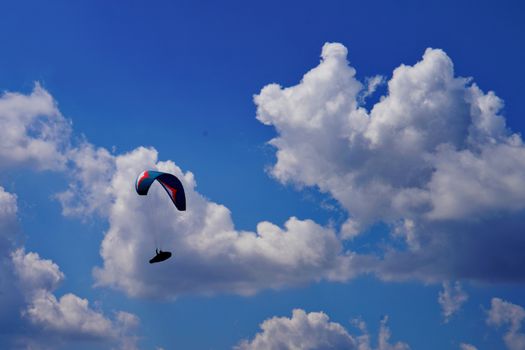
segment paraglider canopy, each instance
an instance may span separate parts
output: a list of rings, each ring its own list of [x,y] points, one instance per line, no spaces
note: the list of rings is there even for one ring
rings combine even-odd
[[[149,188],[156,179],[167,192],[175,206],[180,211],[186,211],[186,201],[184,189],[180,180],[172,174],[150,170],[142,172],[138,177],[135,184],[136,191],[140,195],[147,195]]]

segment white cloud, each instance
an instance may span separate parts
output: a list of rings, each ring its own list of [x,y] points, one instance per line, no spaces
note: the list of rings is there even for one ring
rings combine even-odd
[[[521,326],[522,322],[525,317],[525,310],[520,306],[503,300],[499,298],[493,298],[491,301],[491,306],[487,316],[487,324],[497,327],[505,325],[508,325],[508,330],[504,336],[504,342],[509,350],[525,350],[525,334],[521,330]]]
[[[372,348],[370,342],[370,336],[363,321],[356,321],[358,327],[363,334],[356,337],[349,334],[347,330],[339,323],[331,322],[326,314],[322,312],[315,312],[307,313],[301,309],[294,309],[291,318],[283,317],[274,317],[266,320],[260,325],[262,331],[251,340],[242,340],[235,348],[239,350],[278,349],[329,349],[384,350],[409,350],[408,344],[400,342],[392,345],[389,341],[391,335],[387,324],[388,317],[383,318],[379,332],[377,348]]]
[[[37,253],[30,252],[26,254],[23,248],[20,248],[11,253],[11,258],[13,263],[14,269],[21,287],[21,290],[25,290],[31,293],[40,289],[51,290],[55,290],[64,278],[64,274],[60,271],[58,266],[50,260],[41,259]]]
[[[429,219],[438,220],[449,219],[466,220],[474,216],[486,216],[498,211],[512,213],[523,209],[525,201],[525,191],[521,187],[525,180],[525,148],[520,138],[515,135],[504,142],[493,145],[484,145],[479,153],[468,150],[457,151],[450,148],[443,148],[435,156],[436,171],[428,185],[432,197],[433,209],[426,214]]]
[[[131,295],[170,298],[183,293],[205,293],[230,292],[244,294],[251,294],[262,288],[278,288],[289,285],[296,285],[324,279],[333,280],[345,280],[354,273],[355,256],[343,253],[341,243],[331,228],[323,227],[310,220],[302,220],[292,217],[281,227],[265,221],[259,223],[254,232],[236,230],[229,211],[226,207],[208,200],[196,191],[193,176],[190,172],[185,173],[172,162],[159,162],[155,150],[141,147],[128,154],[116,156],[85,141],[75,146],[71,144],[69,123],[63,118],[50,94],[37,84],[31,95],[7,94],[3,101],[18,101],[13,115],[25,114],[26,118],[12,118],[13,127],[20,131],[10,147],[27,151],[27,138],[35,135],[53,146],[53,160],[45,152],[19,158],[17,165],[30,158],[37,164],[38,169],[58,168],[64,170],[70,181],[69,188],[56,196],[62,205],[63,215],[83,217],[96,214],[108,219],[110,226],[100,249],[105,265],[94,270],[97,284],[119,288]],[[170,204],[164,192],[155,186],[147,198],[136,196],[133,184],[136,175],[145,168],[156,168],[174,173],[182,179],[185,184],[189,207],[186,213],[177,212]],[[150,266],[147,262],[159,242],[162,248],[174,250],[174,258],[161,266]],[[51,297],[49,306],[62,310],[62,299],[54,301]],[[343,57],[335,49],[326,55]],[[30,133],[35,122],[39,130],[47,131]],[[177,275],[165,273],[168,268]],[[25,255],[21,250],[16,257]]]
[[[439,292],[438,301],[442,309],[442,313],[444,318],[445,323],[449,321],[451,317],[455,314],[468,299],[468,295],[464,292],[459,281],[452,285],[447,281],[442,284],[444,290]]]
[[[16,217],[18,209],[17,206],[17,199],[16,195],[6,192],[4,188],[0,185],[0,254],[5,256],[14,243],[15,237],[18,230],[18,223]]]
[[[65,166],[66,158],[64,154],[64,150],[68,143],[71,129],[70,124],[60,113],[51,95],[43,88],[39,84],[35,84],[33,91],[28,95],[18,93],[6,92],[0,98],[0,123],[2,127],[0,131],[0,167],[3,168],[15,165],[28,165],[40,169],[61,169]]]
[[[156,150],[140,147],[128,154],[114,155],[105,149],[96,147],[85,141],[76,146],[71,144],[69,124],[61,115],[51,95],[38,84],[30,95],[11,93],[5,95],[2,101],[13,108],[4,107],[4,117],[13,124],[13,130],[18,130],[11,143],[4,146],[7,151],[18,147],[23,155],[9,161],[1,160],[2,165],[33,161],[32,165],[39,169],[57,168],[65,171],[70,181],[68,188],[55,196],[62,203],[63,215],[85,217],[96,214],[108,219],[110,224],[101,247],[104,265],[94,271],[98,285],[111,286],[126,291],[129,295],[168,298],[185,293],[205,293],[228,292],[250,294],[264,288],[277,288],[322,280],[345,280],[356,273],[358,256],[343,253],[341,243],[331,228],[323,227],[310,220],[302,220],[292,217],[281,227],[266,221],[260,222],[254,232],[236,230],[229,211],[226,207],[208,200],[196,191],[193,173],[185,173],[172,162],[158,162]],[[177,212],[157,185],[146,198],[137,196],[132,185],[136,175],[145,168],[155,168],[174,173],[184,181],[190,209],[184,213]],[[150,266],[147,262],[160,242],[161,248],[174,250],[174,258],[160,266]],[[51,152],[36,154],[29,152],[30,137],[46,143]],[[344,61],[345,48],[327,48],[326,55]],[[318,75],[311,78],[322,82],[325,77]],[[61,303],[57,301],[51,304],[60,309]],[[355,84],[354,93],[358,92],[361,85]],[[39,270],[36,275],[47,279]],[[17,258],[25,253],[20,251]],[[338,108],[336,103],[331,108]]]
[[[18,210],[16,195],[6,192],[4,188],[0,186],[0,311],[0,328],[5,332],[14,331],[17,326],[16,317],[13,319],[22,303],[14,285],[15,278],[10,257],[10,253],[16,243],[17,234],[19,230],[16,214]]]
[[[274,84],[264,87],[254,99],[257,106],[257,119],[265,124],[275,126],[278,136],[269,142],[277,148],[277,162],[272,169],[272,174],[282,182],[292,181],[301,185],[316,186],[337,198],[357,221],[364,222],[393,218],[432,210],[435,192],[444,189],[436,183],[431,191],[427,187],[434,178],[433,172],[447,170],[442,167],[450,164],[447,151],[464,151],[484,164],[484,155],[471,152],[484,150],[489,153],[486,158],[492,158],[490,152],[519,152],[522,148],[517,149],[507,147],[520,147],[517,136],[508,139],[503,118],[497,114],[502,103],[493,93],[483,94],[477,86],[468,84],[468,79],[454,77],[452,62],[443,51],[428,49],[420,62],[411,67],[403,65],[396,69],[388,85],[388,94],[368,112],[356,103],[356,97],[362,86],[355,78],[355,70],[347,65],[345,48],[338,44],[324,44],[321,64],[306,74],[300,84],[284,89]],[[490,145],[502,146],[495,150],[478,148]],[[519,174],[519,168],[512,168],[514,174]],[[523,207],[516,198],[514,205]],[[521,184],[522,177],[515,180]]]
[[[124,348],[132,350],[137,338],[127,332],[137,327],[139,320],[135,315],[121,311],[116,313],[114,320],[108,318],[100,311],[95,310],[89,306],[89,301],[73,294],[68,293],[57,299],[53,293],[64,277],[58,266],[50,260],[41,259],[38,254],[31,252],[26,254],[23,249],[19,248],[11,254],[13,268],[16,279],[17,289],[25,299],[21,313],[23,319],[38,327],[33,330],[35,337],[44,337],[49,340],[47,343],[84,340],[104,341],[113,343],[120,342]],[[34,341],[34,337],[26,334],[22,336],[26,344]]]
[[[291,318],[283,317],[274,317],[264,321],[261,325],[262,332],[257,334],[252,341],[244,341],[239,344],[237,349],[247,350],[270,349],[357,349],[357,344],[355,339],[338,323],[330,322],[328,316],[321,312],[306,313],[303,309],[294,309]]]
[[[281,227],[268,222],[260,222],[255,232],[236,230],[229,211],[226,207],[208,200],[195,190],[196,185],[192,172],[185,173],[171,161],[158,162],[156,150],[141,147],[129,153],[115,157],[116,170],[104,193],[110,193],[111,205],[108,212],[110,226],[103,241],[101,249],[104,265],[94,271],[98,284],[118,288],[133,296],[146,296],[160,298],[170,298],[187,293],[213,294],[219,292],[250,294],[262,288],[275,288],[317,281],[321,279],[338,280],[348,278],[353,272],[351,255],[343,255],[341,245],[333,230],[319,225],[310,220],[302,220],[292,217]],[[160,186],[154,185],[147,196],[139,196],[135,193],[134,182],[137,175],[144,169],[155,169],[175,174],[183,182],[187,198],[188,209],[185,213],[176,210]],[[154,253],[157,243],[161,249],[173,251],[173,257],[163,264],[151,265],[147,263]],[[86,183],[84,188],[95,188]]]
[[[394,237],[404,237],[408,249],[400,251],[388,249],[382,258],[371,258],[371,268],[384,279],[416,278],[431,281],[467,278],[487,280],[523,280],[525,238],[519,225],[525,216],[525,148],[519,135],[510,133],[500,112],[503,103],[493,92],[484,93],[470,79],[455,77],[452,61],[441,49],[426,49],[422,59],[413,66],[403,65],[395,69],[388,83],[388,92],[368,112],[358,102],[363,86],[355,77],[355,69],[348,65],[345,48],[340,44],[324,44],[321,63],[305,74],[299,85],[283,88],[274,83],[266,86],[254,98],[257,108],[257,119],[265,124],[274,126],[277,134],[269,143],[276,148],[277,160],[270,172],[278,181],[303,186],[315,186],[334,197],[349,214],[349,220],[341,227],[341,238],[351,239],[373,223],[384,222],[391,226]],[[490,264],[484,263],[487,248],[497,257]]]
[[[387,325],[388,318],[386,315],[381,321],[380,330],[378,340],[378,346],[377,350],[409,350],[410,347],[407,344],[402,342],[398,342],[394,344],[390,344],[389,341],[391,336],[391,332]]]
[[[24,249],[20,248],[11,254],[14,270],[20,290],[29,303],[23,314],[32,322],[50,331],[64,335],[78,336],[98,338],[113,337],[112,328],[113,324],[100,313],[89,308],[88,301],[71,294],[66,294],[58,300],[52,293],[64,279],[64,274],[60,271],[58,266],[50,260],[41,259],[38,254],[31,252],[25,254]]]
[[[346,48],[339,44],[325,44],[320,65],[308,72],[297,86],[286,88],[273,84],[266,86],[256,98],[258,120],[276,128],[278,136],[270,142],[277,148],[277,161],[271,172],[279,181],[318,187],[336,198],[349,213],[351,218],[341,227],[342,238],[352,238],[373,222],[384,221],[393,227],[393,238],[403,237],[409,249],[398,251],[388,248],[383,256],[358,254],[343,250],[340,240],[331,228],[323,227],[310,220],[289,219],[282,227],[262,221],[254,232],[237,230],[226,207],[208,200],[197,191],[193,174],[182,170],[171,161],[158,162],[156,150],[140,147],[127,154],[115,155],[86,143],[68,151],[73,177],[68,190],[58,195],[65,215],[89,215],[96,213],[108,219],[110,226],[100,247],[104,265],[93,270],[97,284],[124,290],[128,295],[170,299],[180,294],[228,292],[250,294],[264,288],[278,288],[321,280],[346,280],[360,273],[373,272],[385,280],[415,278],[432,281],[468,278],[490,280],[523,278],[519,262],[525,262],[520,250],[525,244],[519,224],[525,208],[525,185],[523,147],[519,136],[509,134],[498,111],[503,103],[492,93],[485,94],[467,79],[454,77],[452,62],[443,51],[428,49],[422,60],[413,66],[400,66],[388,83],[388,93],[368,113],[357,101],[364,88],[346,60]],[[182,179],[188,196],[188,212],[177,212],[158,185],[146,198],[137,196],[132,186],[137,174],[148,168],[174,173]],[[146,263],[158,245],[163,249],[173,251],[174,257],[167,262],[154,267]],[[496,258],[486,264],[486,245],[491,245]],[[519,244],[508,247],[504,243],[516,238]],[[492,227],[502,228],[496,238]]]
[[[478,349],[474,346],[470,344],[466,343],[461,343],[460,346],[460,350],[476,350]]]
[[[115,158],[110,152],[103,148],[96,148],[87,142],[83,142],[78,147],[70,149],[67,154],[71,164],[70,167],[71,171],[68,175],[70,179],[70,183],[67,190],[56,195],[62,206],[62,211],[65,216],[72,216],[84,217],[95,213],[105,216],[109,210],[111,195],[108,191],[108,185],[115,170]],[[89,184],[89,188],[85,187]]]
[[[108,219],[110,225],[101,247],[104,265],[94,271],[97,284],[119,288],[131,295],[170,298],[183,293],[204,293],[231,292],[249,295],[263,288],[276,288],[322,280],[345,280],[354,273],[352,254],[343,255],[341,243],[332,229],[318,225],[310,220],[302,220],[292,217],[281,227],[268,222],[260,222],[255,232],[236,230],[229,211],[226,207],[208,200],[196,191],[193,176],[190,172],[185,173],[172,162],[158,162],[156,150],[140,147],[131,153],[116,156],[85,141],[74,147],[71,143],[69,125],[60,113],[51,95],[37,84],[31,95],[7,94],[5,100],[18,100],[17,117],[26,108],[27,119],[12,119],[20,131],[7,149],[18,147],[29,155],[27,138],[34,136],[48,143],[53,152],[16,158],[18,165],[30,160],[37,169],[57,168],[65,171],[71,182],[67,189],[57,195],[65,215],[82,217],[97,214]],[[86,300],[68,295],[58,299],[52,293],[63,277],[57,266],[33,254],[18,250],[12,254],[19,280],[32,294],[26,297],[30,305],[27,309],[26,316],[50,331],[76,330],[94,337],[110,334],[91,327],[92,324],[107,325],[110,320],[90,308]],[[184,181],[190,209],[184,213],[177,212],[159,187],[154,187],[146,198],[137,196],[133,184],[135,176],[145,168],[156,168],[176,174]],[[155,248],[156,241],[174,252],[174,258],[159,266],[150,266],[147,262]],[[74,318],[72,311],[83,314],[83,318]],[[108,321],[93,322],[98,316]],[[50,313],[56,315],[51,319],[44,317]],[[40,109],[35,108],[38,101]]]
[[[7,192],[0,186],[0,224],[2,239],[8,237],[9,244],[0,244],[1,253],[0,260],[0,310],[0,326],[9,336],[3,338],[0,346],[13,348],[50,349],[67,344],[74,345],[76,341],[96,341],[107,346],[120,345],[122,349],[135,349],[137,338],[131,332],[138,326],[138,318],[134,315],[122,311],[116,313],[114,319],[107,318],[102,312],[91,308],[88,301],[70,293],[64,295],[58,300],[53,293],[65,277],[56,264],[50,260],[43,259],[35,252],[26,253],[23,247],[18,247],[13,233],[18,233],[16,214],[18,210],[16,196]]]
[[[366,78],[365,81],[366,90],[363,91],[359,97],[358,95],[358,100],[361,104],[365,103],[365,100],[375,92],[379,86],[383,85],[386,81],[385,77],[380,75],[376,75],[376,76]]]
[[[17,206],[16,201],[17,200],[16,195],[6,192],[4,188],[0,186],[0,222],[4,225],[7,223],[12,223],[14,218],[16,217],[17,210]]]
[[[63,337],[112,338],[117,336],[113,330],[113,325],[111,321],[98,312],[91,309],[87,300],[78,297],[72,294],[65,294],[58,301],[52,293],[45,290],[37,290],[31,301],[25,313],[29,320],[35,324],[42,327],[48,331],[59,334]]]
[[[394,344],[390,344],[391,331],[387,325],[388,320],[388,316],[384,316],[380,323],[380,327],[377,342],[377,348],[372,347],[371,342],[371,336],[367,329],[365,322],[360,319],[355,319],[351,322],[360,330],[362,334],[356,337],[358,344],[358,350],[409,350],[410,348],[407,343],[401,342],[397,342]]]

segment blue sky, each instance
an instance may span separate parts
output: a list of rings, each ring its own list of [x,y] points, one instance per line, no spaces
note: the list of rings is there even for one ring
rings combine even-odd
[[[525,212],[525,148],[521,143],[525,67],[523,5],[517,1],[487,2],[348,1],[314,2],[167,2],[52,2],[21,1],[2,5],[0,25],[0,88],[5,92],[0,101],[0,249],[3,258],[0,287],[0,348],[23,348],[150,349],[265,349],[307,338],[302,348],[323,348],[315,341],[325,336],[332,348],[404,349],[523,349],[525,306],[523,255]],[[146,167],[156,167],[181,177],[189,193],[187,214],[180,216],[159,191],[140,199],[127,184]],[[175,256],[160,267],[147,264],[157,240]],[[377,342],[390,329],[390,348]],[[366,322],[366,330],[357,326],[356,319]],[[368,83],[377,76],[378,86]]]

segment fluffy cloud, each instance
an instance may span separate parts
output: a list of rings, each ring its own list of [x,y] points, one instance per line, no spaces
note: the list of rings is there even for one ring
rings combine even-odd
[[[109,151],[103,148],[96,148],[91,144],[87,142],[83,142],[78,147],[72,148],[66,154],[70,163],[70,171],[68,175],[70,182],[67,190],[56,195],[62,206],[63,215],[70,216],[84,217],[93,214],[105,215],[109,210],[111,195],[108,191],[108,185],[115,170],[115,158]]]
[[[98,284],[118,288],[133,296],[169,298],[186,293],[202,293],[231,292],[243,294],[251,294],[262,288],[277,288],[288,285],[295,285],[323,279],[338,280],[346,278],[352,273],[353,256],[342,254],[342,247],[333,230],[319,225],[310,220],[302,220],[292,217],[281,227],[268,222],[259,222],[256,232],[240,231],[236,230],[229,211],[226,207],[208,200],[196,191],[196,184],[192,172],[185,173],[171,161],[159,162],[155,149],[139,148],[131,152],[115,157],[116,171],[104,191],[111,194],[111,205],[108,213],[110,226],[103,240],[101,249],[104,265],[94,271]],[[187,212],[178,212],[159,185],[153,185],[147,197],[139,196],[135,193],[134,182],[137,175],[144,169],[156,169],[174,174],[184,183],[188,206]],[[147,263],[157,245],[164,249],[173,250],[173,257],[163,264],[151,265]],[[87,183],[85,188],[93,188]]]
[[[278,349],[341,349],[372,350],[370,343],[370,336],[367,331],[364,322],[358,320],[357,325],[363,334],[356,337],[352,336],[342,325],[329,321],[329,317],[324,312],[312,312],[307,314],[304,310],[294,309],[291,318],[283,317],[275,317],[265,320],[261,325],[262,332],[258,333],[252,340],[243,340],[235,348],[239,350]],[[386,316],[381,322],[380,332],[378,338],[378,346],[375,350],[409,350],[408,344],[399,342],[393,345],[389,344],[390,331],[386,325],[387,320]]]
[[[381,82],[380,76],[371,80],[366,88],[355,77],[355,71],[346,60],[347,49],[339,44],[326,44],[323,48],[321,63],[306,74],[297,86],[283,88],[275,84],[267,85],[256,98],[258,120],[275,127],[279,135],[269,142],[277,148],[277,162],[272,169],[273,176],[281,182],[316,187],[336,198],[349,213],[349,219],[341,228],[342,238],[350,239],[372,223],[382,221],[391,226],[393,239],[405,239],[406,249],[388,249],[381,255],[363,255],[343,250],[340,239],[331,228],[323,227],[310,220],[289,219],[282,227],[262,221],[253,232],[237,230],[226,207],[210,201],[196,191],[196,183],[192,172],[184,172],[171,161],[158,161],[155,149],[140,147],[127,154],[115,155],[86,143],[67,152],[73,176],[69,189],[58,195],[66,215],[90,215],[95,213],[107,218],[110,225],[101,246],[103,265],[94,269],[97,284],[124,290],[128,295],[170,299],[180,294],[228,292],[250,294],[262,288],[276,288],[322,280],[346,280],[360,273],[373,272],[385,280],[416,279],[435,281],[469,278],[494,281],[523,279],[521,250],[525,247],[521,226],[525,205],[525,149],[519,136],[510,134],[499,112],[503,102],[492,93],[484,93],[468,79],[455,77],[451,60],[442,50],[427,49],[421,61],[412,66],[399,66],[388,83],[388,93],[368,111],[359,102]],[[137,174],[149,168],[173,173],[182,179],[186,189],[190,211],[177,213],[159,186],[154,186],[147,197],[138,197],[132,185]],[[146,263],[157,246],[174,252],[174,256],[167,263],[151,266]],[[492,258],[487,260],[488,245]]]
[[[509,350],[521,350],[525,349],[525,334],[521,330],[521,326],[522,322],[525,317],[525,310],[521,306],[507,302],[499,298],[493,298],[491,302],[491,307],[488,312],[487,317],[487,324],[497,327],[505,325],[508,325],[508,329],[504,336],[504,342]]]
[[[65,277],[57,265],[50,260],[41,259],[37,253],[30,252],[26,254],[24,249],[20,248],[11,253],[11,259],[13,263],[15,273],[18,278],[18,282],[21,288],[20,289],[25,291],[29,294],[41,289],[48,290],[55,290]]]
[[[235,229],[229,210],[224,206],[209,201],[195,190],[195,182],[190,172],[184,173],[172,162],[158,162],[156,150],[140,147],[128,154],[114,155],[104,148],[98,148],[86,141],[74,146],[70,139],[70,125],[60,112],[52,96],[37,83],[31,95],[7,93],[0,100],[0,119],[11,127],[3,129],[7,137],[0,137],[5,154],[0,154],[0,165],[29,164],[40,170],[46,169],[65,170],[70,183],[66,190],[56,195],[61,204],[64,215],[85,217],[96,214],[108,219],[110,226],[100,249],[105,265],[94,270],[98,284],[119,288],[131,295],[170,298],[182,293],[201,293],[230,292],[249,294],[261,288],[277,288],[287,285],[295,285],[322,279],[344,280],[354,273],[351,267],[354,256],[343,254],[341,245],[333,230],[319,225],[310,220],[301,220],[292,217],[281,227],[268,222],[259,223],[255,232],[242,232]],[[185,213],[177,213],[165,196],[155,185],[148,197],[142,198],[134,194],[133,183],[136,175],[145,168],[156,168],[176,174],[184,181],[190,209]],[[174,257],[151,273],[151,266],[145,264],[158,244],[165,249],[175,250]],[[61,300],[52,300],[53,307],[60,311],[63,305]],[[371,82],[371,92],[377,83]]]
[[[129,295],[168,298],[185,293],[202,293],[231,292],[243,294],[253,293],[262,288],[276,288],[322,280],[345,280],[355,273],[355,255],[343,253],[341,244],[332,229],[321,226],[310,220],[302,220],[292,217],[281,227],[269,222],[260,222],[254,232],[236,230],[229,211],[226,207],[208,200],[196,191],[196,184],[191,172],[184,173],[172,162],[158,162],[156,150],[140,147],[128,154],[114,155],[85,141],[75,146],[71,141],[68,121],[63,118],[50,94],[37,84],[31,95],[9,93],[4,96],[4,102],[15,101],[12,113],[4,113],[19,131],[11,144],[6,145],[6,149],[20,148],[28,153],[28,140],[32,137],[48,144],[53,151],[17,159],[18,164],[32,160],[38,169],[58,168],[64,170],[70,181],[68,188],[55,196],[62,203],[63,215],[84,217],[96,214],[108,219],[110,226],[100,247],[104,265],[93,271],[98,285],[110,286],[126,291]],[[176,174],[184,181],[190,209],[184,213],[176,212],[159,186],[154,186],[148,197],[136,196],[133,184],[136,175],[146,168],[154,168]],[[173,258],[160,266],[151,266],[146,263],[159,243],[162,248],[174,250]],[[60,311],[71,298],[57,300],[49,298],[50,305],[41,303],[37,305]],[[80,310],[81,299],[75,301]]]
[[[2,312],[0,319],[0,328],[10,336],[0,337],[0,345],[12,348],[31,348],[40,349],[55,348],[82,340],[96,341],[107,346],[119,345],[124,349],[135,349],[136,337],[129,333],[138,325],[138,317],[122,311],[116,313],[114,319],[107,318],[103,313],[90,307],[88,301],[68,292],[58,300],[53,293],[63,280],[64,275],[56,264],[49,260],[42,259],[37,253],[25,251],[20,245],[20,232],[17,216],[17,196],[7,192],[0,185],[0,308]],[[37,83],[30,94],[5,92],[0,98],[0,168],[24,166],[36,169],[61,171],[74,167],[75,177],[87,181],[107,170],[103,161],[108,158],[108,152],[100,149],[96,150],[86,142],[75,148],[71,144],[71,127],[69,121],[62,116],[52,96]],[[95,198],[84,196],[85,200],[64,213],[75,214],[79,211],[88,212],[93,202],[101,203],[101,196]],[[70,204],[67,191],[58,197],[65,204]]]
[[[24,248],[16,248],[15,234],[18,230],[16,217],[17,209],[16,196],[7,192],[0,186],[0,232],[2,241],[0,247],[2,254],[0,258],[0,307],[2,311],[0,318],[0,327],[10,336],[0,338],[0,345],[9,348],[35,348],[39,349],[56,348],[66,345],[70,346],[77,341],[95,341],[110,346],[119,344],[124,349],[135,349],[136,337],[131,334],[138,324],[138,318],[134,315],[124,312],[118,312],[113,319],[108,318],[101,312],[90,307],[88,301],[70,293],[64,295],[58,300],[53,293],[65,277],[57,265],[50,260],[43,259],[35,252],[26,253]]]
[[[134,315],[124,312],[118,312],[113,320],[109,319],[100,312],[91,308],[88,301],[73,294],[68,293],[57,299],[53,292],[65,277],[57,265],[49,260],[41,259],[38,254],[32,252],[27,253],[20,247],[11,254],[11,258],[17,290],[24,299],[20,312],[23,320],[27,321],[33,326],[31,334],[19,334],[17,341],[28,346],[37,340],[43,348],[47,343],[51,348],[77,341],[92,341],[127,344],[121,347],[128,349],[133,349],[136,338],[128,333],[138,325],[138,318]]]
[[[264,321],[261,325],[262,332],[256,335],[252,342],[246,341],[243,342],[236,348],[244,350],[269,349],[357,349],[357,341],[338,323],[330,322],[328,316],[321,312],[306,313],[303,309],[294,309],[291,318],[283,317],[274,317]]]
[[[468,299],[468,295],[462,290],[460,282],[456,282],[453,286],[450,282],[443,282],[443,291],[439,291],[438,301],[442,309],[442,313],[445,321],[447,323],[454,313],[455,314]]]
[[[115,344],[120,343],[122,349],[134,349],[137,338],[130,333],[138,326],[138,319],[135,315],[121,311],[116,313],[114,319],[107,318],[103,313],[90,307],[88,301],[73,294],[68,293],[57,299],[53,293],[65,277],[57,265],[49,260],[41,259],[38,254],[32,252],[27,253],[20,247],[11,254],[12,269],[17,293],[24,299],[18,301],[18,308],[17,313],[22,316],[21,321],[27,321],[31,327],[31,334],[17,334],[14,341],[29,347],[34,343],[38,343],[40,348],[54,348],[77,341],[92,341],[109,344]]]
[[[3,168],[15,165],[26,165],[41,169],[62,169],[67,161],[63,151],[68,144],[71,130],[70,124],[60,113],[54,100],[50,94],[37,83],[30,95],[8,92],[3,94],[0,98],[0,123],[2,127],[0,131],[0,167]]]
[[[369,113],[357,103],[357,96],[362,85],[355,79],[355,71],[346,60],[346,50],[341,44],[325,44],[320,65],[306,74],[300,84],[286,89],[271,83],[254,97],[257,105],[257,119],[276,128],[278,136],[269,142],[277,148],[277,161],[271,172],[280,182],[295,182],[301,185],[317,186],[341,202],[358,224],[383,219],[395,219],[409,215],[423,214],[442,218],[453,217],[459,214],[442,211],[447,198],[462,198],[452,195],[458,188],[450,189],[443,185],[444,178],[457,175],[450,173],[458,161],[462,161],[464,169],[474,172],[484,166],[474,162],[489,163],[486,167],[493,169],[498,152],[514,154],[513,160],[523,152],[518,136],[508,139],[503,118],[496,113],[503,103],[492,93],[484,94],[474,85],[467,85],[468,79],[454,77],[452,62],[443,51],[428,49],[420,62],[413,66],[399,66],[388,83],[388,95],[375,104]],[[520,195],[513,202],[517,209],[523,207],[519,200],[523,198],[524,191],[514,188],[512,182],[499,181],[499,187],[507,193],[517,190]],[[492,182],[496,176],[487,173],[486,179],[471,179],[473,184],[483,186],[483,181]],[[520,183],[520,167],[524,164],[521,159],[510,175],[519,177],[514,180]],[[460,191],[462,195],[468,194],[468,188]],[[480,148],[496,144],[496,148]],[[476,208],[469,208],[469,213],[476,212]],[[498,176],[505,173],[494,170]],[[469,178],[471,174],[466,174],[461,178]]]
[[[112,328],[113,324],[100,313],[90,309],[88,301],[71,294],[65,294],[58,301],[54,295],[44,290],[37,290],[25,314],[33,323],[40,326],[49,331],[59,333],[63,336],[95,338],[110,338],[115,336]]]
[[[341,227],[341,236],[349,240],[373,223],[384,222],[391,226],[394,238],[403,238],[407,248],[399,251],[389,248],[381,258],[370,259],[372,269],[384,279],[416,278],[433,281],[467,278],[486,280],[522,280],[525,276],[521,267],[525,262],[522,252],[525,247],[522,226],[525,210],[525,148],[519,135],[513,134],[506,128],[504,118],[499,114],[503,103],[493,92],[485,93],[468,79],[455,76],[452,61],[441,49],[427,49],[421,60],[412,66],[402,65],[396,69],[388,83],[388,92],[367,111],[359,102],[364,87],[355,77],[355,70],[346,61],[347,49],[339,44],[324,44],[319,65],[306,73],[299,84],[284,88],[276,84],[267,85],[254,98],[257,108],[257,119],[265,124],[274,126],[278,135],[269,142],[276,148],[277,160],[270,172],[278,181],[303,186],[315,186],[335,198],[348,213],[350,219]],[[487,248],[494,259],[487,263]]]
[[[137,316],[123,311],[116,312],[113,319],[108,318],[100,312],[92,309],[89,305],[89,301],[70,293],[64,295],[58,299],[51,293],[45,290],[37,290],[34,295],[30,304],[24,314],[37,328],[44,331],[46,337],[56,337],[59,343],[83,340],[94,341],[108,344],[119,343],[120,349],[125,350],[136,349],[137,337],[131,334],[139,325],[139,320]]]
[[[466,343],[461,343],[460,346],[460,350],[476,350],[478,349],[474,346],[470,344]]]
[[[72,143],[70,121],[63,117],[59,110],[56,102],[48,91],[43,88],[39,83],[35,83],[33,91],[29,94],[7,92],[0,96],[0,122],[2,126],[0,130],[0,169],[15,166],[27,166],[40,170],[46,170],[65,171],[70,179],[69,189],[57,195],[63,206],[64,215],[81,216],[94,213],[95,207],[99,210],[108,209],[102,205],[107,195],[101,191],[97,191],[108,178],[105,174],[112,174],[114,162],[112,155],[105,148],[96,148],[85,140],[76,145]],[[96,187],[88,190],[80,188],[84,182]],[[83,196],[76,196],[78,192],[82,192]]]

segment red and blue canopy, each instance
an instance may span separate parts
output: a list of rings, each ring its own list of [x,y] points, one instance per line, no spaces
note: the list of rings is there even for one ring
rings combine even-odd
[[[167,192],[177,209],[181,211],[186,211],[186,201],[184,189],[180,180],[172,174],[149,170],[145,170],[138,177],[135,184],[136,191],[140,195],[147,195],[149,188],[156,179]]]

